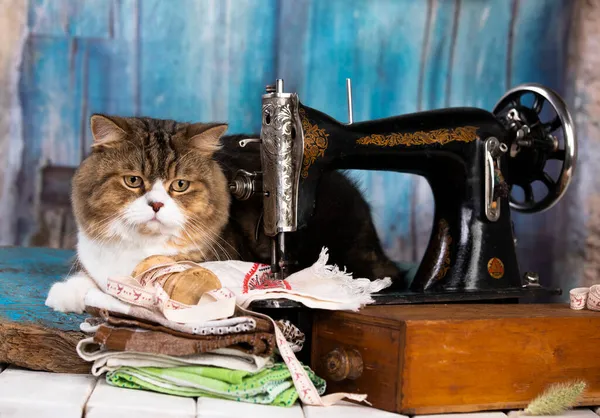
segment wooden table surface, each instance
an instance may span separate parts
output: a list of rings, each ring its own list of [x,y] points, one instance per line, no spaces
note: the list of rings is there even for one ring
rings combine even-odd
[[[68,250],[37,248],[5,247],[0,249],[0,321],[6,321],[34,323],[44,327],[68,331],[78,330],[81,321],[83,317],[78,315],[68,315],[53,311],[44,305],[45,298],[50,287],[53,283],[62,279],[69,273],[71,261],[75,252]]]
[[[74,350],[75,344],[84,336],[79,330],[79,326],[86,316],[56,312],[44,305],[48,290],[53,283],[62,279],[69,273],[73,252],[67,250],[36,248],[5,247],[0,249],[0,361],[35,370],[46,371],[88,373],[89,365],[78,358]]]

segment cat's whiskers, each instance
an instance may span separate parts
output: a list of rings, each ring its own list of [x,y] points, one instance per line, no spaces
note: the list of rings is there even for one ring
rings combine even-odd
[[[188,222],[184,227],[184,228],[188,228],[204,242],[208,240],[208,245],[213,244],[213,243],[218,245],[205,230],[198,225],[193,225],[195,224]],[[186,234],[190,235],[186,230]]]
[[[219,252],[212,244],[213,244],[210,240],[202,239],[201,238],[202,243],[210,249],[213,254],[214,254],[217,261],[222,261]]]
[[[217,245],[218,245],[225,254],[228,260],[229,260],[233,259],[229,252],[223,245],[219,243],[219,239],[221,241],[232,249],[235,254],[239,257],[241,257],[241,256],[235,247],[234,247],[228,242],[218,235],[215,234],[205,228],[206,229],[202,229],[207,233],[209,238]]]
[[[228,251],[217,241],[210,235],[210,231],[198,224],[191,222],[187,226],[195,232],[200,235],[204,235],[209,241],[209,243],[216,244],[219,248],[224,254],[227,260],[231,260],[231,257]],[[216,252],[215,253],[217,256]]]
[[[92,228],[85,232],[89,235],[99,233],[96,235],[103,235],[104,232],[108,232],[104,230],[115,220],[124,215],[118,212],[110,215],[100,220],[92,226]]]
[[[181,231],[185,233],[187,236],[190,242],[196,249],[196,250],[200,252],[203,258],[206,258],[204,251],[194,240],[189,233],[185,230],[185,226],[182,224],[178,224]],[[210,248],[218,259],[218,255],[210,245],[209,246],[209,250]]]
[[[227,255],[229,260],[230,258],[229,252],[225,250],[223,246],[216,241],[219,240],[232,249],[236,253],[239,258],[240,256],[239,252],[228,242],[219,235],[212,231],[199,219],[189,218],[188,222],[195,226],[199,228],[201,233],[205,234],[212,238],[215,243],[220,246],[220,247]]]

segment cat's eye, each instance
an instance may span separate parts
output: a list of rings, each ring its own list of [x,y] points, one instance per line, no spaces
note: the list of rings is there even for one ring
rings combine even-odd
[[[138,188],[142,186],[143,184],[141,177],[137,176],[124,176],[123,179],[126,185],[131,188]]]
[[[186,191],[189,187],[190,186],[190,182],[186,180],[183,180],[179,179],[174,181],[171,184],[171,189],[176,192],[182,192]]]

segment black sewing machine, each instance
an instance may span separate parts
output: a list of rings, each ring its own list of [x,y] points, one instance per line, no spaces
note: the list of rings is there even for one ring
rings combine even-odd
[[[262,97],[262,126],[260,138],[261,172],[239,171],[232,184],[233,195],[244,200],[257,191],[263,194],[263,222],[265,234],[272,238],[272,270],[275,278],[285,278],[289,273],[289,261],[285,243],[294,239],[294,232],[305,226],[313,211],[316,191],[322,173],[327,170],[344,169],[382,170],[418,174],[428,179],[436,202],[431,240],[408,292],[379,294],[375,303],[385,304],[502,299],[516,298],[539,293],[560,293],[561,289],[548,289],[542,286],[536,273],[521,273],[517,261],[510,208],[526,213],[541,212],[553,206],[564,194],[572,178],[577,152],[573,123],[564,102],[555,92],[536,84],[521,85],[507,92],[491,112],[475,108],[450,108],[353,123],[351,86],[348,79],[349,124],[342,123],[319,111],[303,105],[295,93],[284,93],[283,80],[277,80]],[[543,170],[550,159],[562,161],[560,176],[556,182]],[[540,180],[548,189],[548,196],[538,201],[534,200],[532,184]],[[544,125],[539,118],[546,101],[555,113],[554,119]],[[512,192],[514,184],[524,189],[525,201],[518,201]],[[522,97],[528,93],[535,98],[528,107]],[[561,133],[564,145],[561,149],[557,133]]]

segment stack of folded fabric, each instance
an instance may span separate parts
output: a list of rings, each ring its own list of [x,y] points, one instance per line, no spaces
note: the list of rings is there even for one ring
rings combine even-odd
[[[129,277],[109,277],[105,289],[91,289],[85,296],[86,311],[91,315],[81,326],[81,330],[91,335],[78,343],[77,350],[80,357],[93,363],[92,372],[96,377],[105,373],[107,382],[114,386],[154,391],[181,396],[213,397],[280,406],[292,406],[298,398],[305,404],[327,406],[344,399],[365,401],[367,395],[336,393],[321,397],[325,391],[325,382],[297,360],[294,353],[302,349],[304,336],[298,328],[286,321],[274,321],[271,317],[248,310],[251,301],[272,298],[285,298],[295,300],[310,308],[356,310],[373,301],[370,295],[392,284],[389,278],[374,281],[352,278],[351,274],[327,264],[327,249],[323,250],[316,263],[311,267],[291,275],[285,280],[274,280],[270,274],[270,267],[262,264],[238,261],[210,262],[206,263],[178,262],[163,256],[153,256],[141,262]]]
[[[298,398],[298,393],[293,384],[290,372],[284,363],[277,363],[273,367],[254,373],[244,371],[213,367],[194,366],[170,368],[135,368],[123,367],[108,375],[109,382],[116,386],[139,389],[147,389],[179,396],[204,397],[209,397],[287,407],[294,405]],[[325,389],[325,382],[314,374],[309,368],[304,368],[321,394]]]
[[[152,391],[181,396],[200,397],[212,397],[279,406],[292,406],[299,397],[287,366],[279,360],[274,325],[282,332],[294,352],[301,351],[304,341],[304,334],[290,322],[282,320],[272,322],[236,308],[233,317],[191,324],[173,322],[144,307],[129,306],[95,289],[88,294],[86,311],[90,316],[81,326],[82,330],[92,335],[80,341],[77,347],[78,356],[92,363],[92,375],[99,376],[105,373],[107,382],[114,386]],[[305,366],[306,372],[321,395],[326,383]]]

